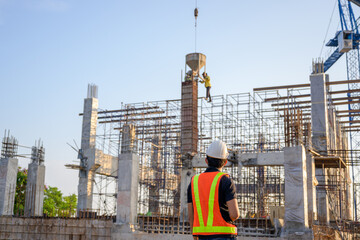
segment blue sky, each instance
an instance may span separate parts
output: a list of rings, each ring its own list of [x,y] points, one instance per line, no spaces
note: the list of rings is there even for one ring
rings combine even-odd
[[[126,103],[180,98],[180,73],[184,66],[185,55],[194,51],[194,0],[135,0],[131,1],[117,0],[98,1],[88,0],[0,0],[0,100],[1,106],[0,133],[9,128],[21,145],[32,146],[37,139],[42,138],[46,151],[46,184],[59,187],[65,194],[77,192],[77,172],[65,169],[64,165],[76,159],[77,155],[65,142],[80,142],[81,130],[81,119],[78,115],[82,110],[88,82],[99,85],[99,104],[101,109],[117,109],[122,102]],[[312,58],[318,57],[336,0],[272,1],[198,0],[199,13],[197,50],[207,55],[207,70],[212,80],[212,94],[226,94],[250,91],[256,87],[308,82]],[[328,72],[332,80],[346,79],[345,62],[343,58]],[[338,12],[336,8],[326,41],[334,35],[339,21]],[[27,166],[30,160],[20,159],[21,166]],[[28,149],[20,149],[18,153],[28,153]],[[205,90],[201,88],[199,94],[204,96]]]

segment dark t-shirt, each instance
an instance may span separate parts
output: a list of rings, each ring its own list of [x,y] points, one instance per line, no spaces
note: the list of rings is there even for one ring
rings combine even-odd
[[[220,210],[222,216],[225,221],[229,223],[234,224],[234,223],[230,218],[228,208],[226,202],[236,198],[236,194],[235,185],[231,179],[226,175],[220,179],[219,188],[219,195],[218,193]],[[228,235],[220,234],[222,235],[217,235],[199,236],[199,239],[204,239],[218,237],[232,237],[235,235]],[[192,194],[191,183],[190,183],[187,190],[187,195],[188,203],[192,203]],[[221,172],[216,168],[210,167],[208,168],[207,168],[205,172]]]

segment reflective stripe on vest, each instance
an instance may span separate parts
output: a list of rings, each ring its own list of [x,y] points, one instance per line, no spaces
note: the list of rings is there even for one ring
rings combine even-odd
[[[193,234],[197,235],[202,233],[207,234],[205,233],[237,234],[237,227],[232,225],[228,226],[213,226],[214,214],[214,206],[216,189],[217,183],[220,177],[226,173],[218,172],[214,178],[211,184],[208,203],[208,214],[207,223],[205,227],[202,211],[199,193],[199,188],[198,182],[200,174],[195,175],[193,181],[195,205],[196,205],[197,214],[200,226],[193,226]]]

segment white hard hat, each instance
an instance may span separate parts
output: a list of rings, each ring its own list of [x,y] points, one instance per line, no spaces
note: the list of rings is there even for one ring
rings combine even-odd
[[[214,140],[209,146],[206,152],[206,155],[213,158],[222,159],[227,159],[228,155],[229,155],[228,152],[226,144],[222,141],[220,140]]]

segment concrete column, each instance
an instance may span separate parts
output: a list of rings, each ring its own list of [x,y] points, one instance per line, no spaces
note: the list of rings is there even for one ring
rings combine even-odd
[[[329,79],[329,75],[322,73],[317,74],[313,74],[310,76],[311,90],[311,106],[312,136],[312,142],[314,147],[316,151],[320,152],[322,154],[327,154],[327,150],[329,146],[329,135],[328,128],[329,130],[328,109],[327,104],[326,83]]]
[[[187,203],[187,188],[191,181],[191,179],[195,174],[194,170],[191,163],[193,156],[197,153],[198,143],[198,85],[197,81],[188,81],[182,82],[181,101],[181,150],[183,166],[181,171],[180,202],[180,218],[187,220],[188,216]]]
[[[311,91],[311,106],[312,136],[312,140],[313,146],[319,153],[323,155],[327,155],[327,151],[329,148],[329,131],[328,108],[327,103],[326,82],[329,81],[329,76],[323,73],[319,73],[310,75]],[[316,177],[319,183],[319,187],[317,190],[317,201],[318,219],[320,224],[329,224],[329,204],[327,194],[324,188],[327,183],[327,172],[321,168],[317,168],[315,171]]]
[[[194,155],[187,153],[189,154],[184,154],[181,159],[182,163],[181,175],[180,194],[180,219],[183,220],[187,220],[188,218],[187,197],[187,190],[192,178],[195,174],[195,170],[193,167],[193,163],[199,161],[199,159],[198,155]],[[206,163],[204,161],[204,164],[200,167],[205,167]]]
[[[119,155],[118,168],[118,183],[117,206],[117,212],[116,223],[120,225],[121,231],[126,232],[133,232],[137,219],[138,190],[139,184],[139,157],[134,152],[135,130],[135,126],[131,124],[125,124],[122,129],[122,135],[121,154]]]
[[[81,161],[80,165],[82,169],[79,170],[78,200],[78,205],[77,207],[78,213],[84,211],[88,211],[92,209],[93,191],[93,181],[96,168],[95,163],[95,151],[96,133],[97,123],[98,113],[97,115],[98,107],[97,90],[97,86],[93,85],[88,85],[88,93],[87,97],[84,101],[83,120],[82,127],[81,148],[79,152],[79,158]]]
[[[18,167],[18,159],[12,158],[3,158],[1,159],[0,160],[0,216],[7,215],[13,215],[15,196]]]
[[[315,164],[313,156],[310,154],[306,154],[306,162],[307,182],[307,187],[308,207],[308,212],[309,226],[312,226],[313,222],[318,219],[317,218],[316,197],[316,187],[314,183],[315,177]]]
[[[38,216],[43,216],[43,206],[44,192],[45,170],[45,166],[40,164],[33,162],[28,165],[28,173],[26,190],[25,209],[25,216],[29,217]]]
[[[122,134],[121,149],[121,153],[125,153],[134,152],[135,148],[135,126],[132,124],[124,124],[124,126],[122,128]]]
[[[345,173],[346,185],[346,197],[345,197],[347,202],[345,206],[346,207],[347,205],[347,208],[345,210],[345,218],[348,220],[356,220],[354,219],[353,218],[353,210],[354,208],[353,199],[352,182],[350,172],[350,168],[348,167],[344,169]]]
[[[326,169],[318,168],[315,169],[316,178],[319,184],[319,185],[316,192],[316,197],[318,217],[319,224],[324,225],[325,225],[329,224],[330,220],[329,202],[328,197],[324,188],[327,181],[326,173],[327,175]]]
[[[119,157],[118,183],[117,206],[117,212],[116,223],[119,224],[124,225],[126,231],[134,231],[134,224],[136,224],[137,212],[138,195],[139,175],[139,158],[136,154],[132,153],[122,153]]]
[[[188,220],[188,216],[187,199],[187,190],[192,178],[195,174],[195,170],[192,168],[183,168],[181,172],[181,189],[180,194],[181,198],[180,203],[181,201],[181,206],[180,219],[183,220]]]
[[[192,153],[196,153],[198,144],[198,85],[196,81],[186,81],[182,82],[181,103],[181,154]]]
[[[306,160],[305,148],[301,145],[294,147],[288,147],[284,148],[285,161],[284,165],[285,177],[285,228],[281,235],[285,237],[294,237],[294,239],[312,239],[312,234],[308,224],[308,214],[307,183]],[[301,238],[299,238],[299,231],[301,234]]]
[[[155,214],[160,214],[159,205],[159,200],[160,194],[159,196],[160,186],[160,179],[162,174],[162,170],[160,166],[161,154],[161,135],[155,135],[152,139],[152,145],[151,150],[152,148],[151,159],[151,164],[152,176],[153,180],[149,188],[149,212]]]

